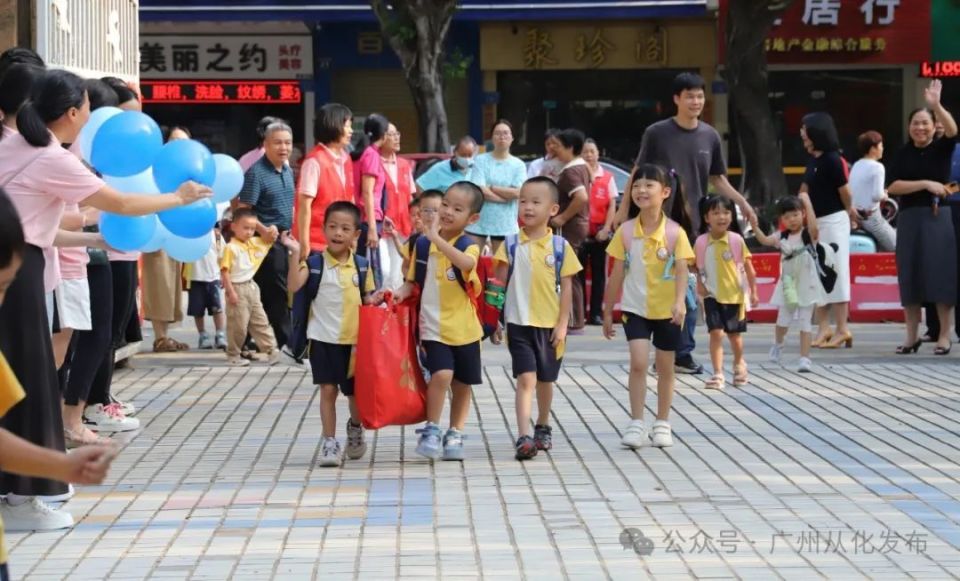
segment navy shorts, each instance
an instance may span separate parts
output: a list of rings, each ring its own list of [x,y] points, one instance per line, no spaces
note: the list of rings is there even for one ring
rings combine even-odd
[[[220,283],[217,281],[208,282],[198,281],[191,281],[190,287],[188,291],[188,304],[187,315],[193,317],[202,317],[207,314],[212,315],[218,314],[222,312],[222,305],[220,295]]]
[[[681,344],[682,331],[680,326],[673,323],[670,319],[652,320],[630,313],[624,313],[623,318],[624,331],[628,341],[639,340],[650,340],[652,335],[652,342],[655,348],[664,351],[676,351]]]
[[[338,386],[342,394],[348,396],[354,396],[354,381],[351,371],[351,362],[353,345],[344,345],[327,343],[314,340],[310,340],[309,359],[311,365],[314,384],[319,385],[334,385]]]
[[[513,377],[516,378],[525,373],[536,372],[538,382],[557,382],[562,362],[562,357],[558,359],[556,355],[556,350],[551,343],[550,337],[553,329],[507,324],[507,345],[512,359]]]
[[[741,305],[737,304],[726,304],[720,303],[711,297],[706,297],[704,301],[705,320],[709,331],[721,330],[729,334],[734,334],[745,333],[747,329],[747,323],[745,317],[742,321],[740,317]]]
[[[482,378],[481,351],[480,341],[460,346],[451,346],[435,341],[423,341],[422,346],[426,353],[426,363],[428,371],[432,374],[446,370],[452,370],[454,380],[467,385],[478,385],[483,383]]]

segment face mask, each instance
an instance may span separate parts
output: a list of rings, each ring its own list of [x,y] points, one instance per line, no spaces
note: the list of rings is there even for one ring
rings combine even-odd
[[[473,167],[474,163],[473,158],[470,158],[458,156],[456,158],[456,162],[458,166],[464,169],[469,169]]]

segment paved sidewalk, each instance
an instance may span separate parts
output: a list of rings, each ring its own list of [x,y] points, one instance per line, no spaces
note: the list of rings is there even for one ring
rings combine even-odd
[[[106,486],[81,488],[66,506],[80,522],[71,532],[7,535],[14,579],[162,579],[461,578],[633,579],[642,578],[956,578],[960,573],[960,368],[949,360],[890,358],[887,363],[827,363],[806,377],[778,367],[753,364],[751,386],[705,393],[701,378],[681,377],[673,407],[674,448],[631,451],[619,447],[619,434],[627,420],[626,366],[579,363],[573,347],[572,363],[561,378],[555,396],[554,451],[523,464],[513,460],[513,385],[500,350],[487,350],[486,384],[476,388],[465,463],[429,463],[414,455],[414,428],[390,428],[371,435],[368,456],[341,469],[316,469],[319,427],[318,392],[301,370],[279,367],[226,368],[220,356],[207,356],[207,365],[160,366],[155,358],[135,359],[135,369],[117,373],[115,394],[137,405],[144,429],[130,436]],[[648,422],[653,417],[654,397],[648,397]]]

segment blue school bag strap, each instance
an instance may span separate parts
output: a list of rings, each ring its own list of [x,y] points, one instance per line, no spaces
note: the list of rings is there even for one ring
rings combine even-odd
[[[414,278],[416,283],[422,290],[425,283],[431,243],[429,239],[425,236],[421,236],[416,240],[415,255],[415,267]],[[454,241],[453,245],[458,251],[465,252],[471,246],[475,244],[471,238],[465,235],[462,235]],[[453,270],[457,281],[467,294],[472,296],[467,284],[460,269],[454,267]]]
[[[561,282],[562,278],[561,273],[563,263],[565,258],[566,242],[562,236],[556,235],[552,235],[552,242],[555,270],[555,282],[556,290],[559,296],[561,289]],[[516,252],[519,241],[519,236],[515,234],[507,236],[505,240],[508,263],[508,275],[504,285],[509,285],[509,281],[512,279]]]
[[[322,253],[309,256],[305,264],[308,270],[308,278],[306,284],[294,294],[291,312],[291,333],[289,337],[287,346],[296,360],[302,360],[307,354],[308,349],[307,330],[310,314],[310,306],[317,295],[322,278],[324,262]]]

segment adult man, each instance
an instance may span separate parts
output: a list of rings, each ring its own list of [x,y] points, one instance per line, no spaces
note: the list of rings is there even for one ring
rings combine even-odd
[[[254,164],[262,158],[264,154],[264,145],[265,135],[267,127],[276,122],[281,121],[280,119],[272,116],[265,116],[258,122],[256,132],[258,140],[257,146],[240,157],[238,162],[245,173],[253,164]]]
[[[266,128],[264,143],[265,155],[252,165],[245,175],[243,187],[238,197],[238,206],[252,208],[258,217],[257,234],[274,244],[254,278],[260,289],[263,305],[279,346],[286,345],[290,327],[286,279],[287,271],[287,250],[277,240],[279,233],[291,230],[293,215],[295,186],[293,173],[287,162],[292,148],[293,131],[284,121],[275,121]]]
[[[689,201],[694,232],[690,233],[694,237],[699,228],[700,218],[698,209],[700,200],[707,195],[708,186],[712,185],[718,193],[734,200],[748,219],[755,214],[748,201],[728,182],[719,133],[713,127],[699,119],[705,104],[705,82],[700,75],[684,71],[673,80],[673,99],[678,111],[674,117],[654,123],[646,129],[635,164],[654,163],[676,171]],[[693,357],[697,311],[690,308],[685,319],[683,340],[676,357],[676,371],[680,373],[702,373],[703,369]],[[621,223],[627,219],[629,204],[622,204],[616,220]]]
[[[432,189],[444,191],[452,184],[459,181],[470,181],[480,186],[484,186],[478,173],[474,169],[474,161],[478,148],[477,144],[473,137],[468,135],[461,138],[454,151],[454,157],[447,161],[437,162],[415,181],[419,192]]]

